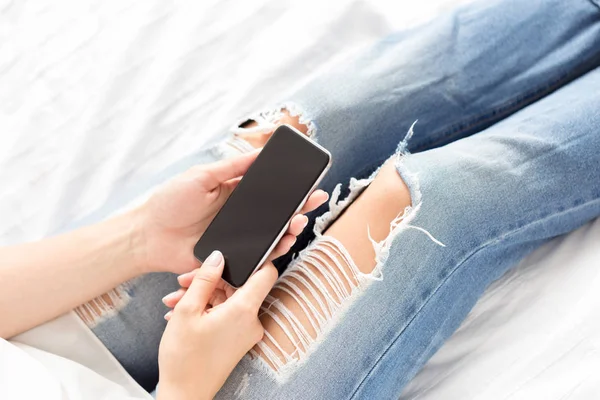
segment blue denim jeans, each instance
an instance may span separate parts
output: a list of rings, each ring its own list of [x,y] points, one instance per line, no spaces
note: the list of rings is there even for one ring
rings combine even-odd
[[[600,214],[600,5],[592,0],[494,0],[468,5],[416,29],[391,35],[363,54],[316,79],[282,104],[290,110],[302,110],[302,118],[309,123],[314,138],[333,153],[333,167],[320,187],[335,195],[332,203],[316,211],[311,220],[331,210],[337,215],[349,202],[335,202],[339,198],[354,196],[386,159],[394,156],[397,169],[411,193],[410,224],[401,224],[378,250],[378,275],[348,299],[327,328],[302,359],[291,361],[277,373],[258,358],[247,356],[239,364],[217,397],[253,399],[304,399],[398,399],[404,386],[457,328],[488,285],[543,242],[571,231]],[[164,326],[161,298],[178,286],[171,274],[151,274],[129,284],[129,301],[115,314],[101,320],[91,328],[136,380],[151,391],[157,381],[157,350]],[[229,145],[224,141],[172,166],[157,182],[196,163],[208,163],[222,156]],[[299,239],[296,251],[307,247],[315,235],[310,231]],[[412,137],[405,138],[410,126],[418,119]],[[367,179],[362,186],[353,179]]]

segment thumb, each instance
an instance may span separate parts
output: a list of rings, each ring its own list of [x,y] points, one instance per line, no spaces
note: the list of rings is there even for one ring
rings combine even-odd
[[[204,310],[212,294],[221,278],[224,266],[224,259],[222,253],[218,251],[214,251],[210,256],[206,258],[201,267],[196,273],[189,288],[176,307],[196,311],[200,311]]]
[[[257,157],[260,151],[256,150],[245,154],[229,159],[219,161],[208,165],[204,167],[205,175],[205,180],[203,183],[210,188],[214,188],[229,180],[243,176],[255,160]]]

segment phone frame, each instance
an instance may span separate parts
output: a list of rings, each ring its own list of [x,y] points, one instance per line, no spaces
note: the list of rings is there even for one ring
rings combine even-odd
[[[327,155],[329,160],[328,163],[312,186],[307,192],[297,208],[292,214],[292,215],[285,224],[274,240],[264,253],[259,262],[252,269],[252,271],[244,283],[262,266],[288,229],[292,219],[302,208],[306,203],[309,197],[314,191],[331,167],[332,161],[332,156],[330,152],[322,146],[311,139],[305,134],[293,127],[287,124],[283,124],[274,129],[276,130],[283,126],[289,129],[296,134]],[[236,286],[229,282],[224,280],[230,286],[237,289],[244,285]],[[195,256],[195,251],[193,251],[196,259],[202,263],[205,262],[204,261]],[[235,189],[230,195],[231,196],[235,193]],[[207,229],[211,226],[209,225]]]

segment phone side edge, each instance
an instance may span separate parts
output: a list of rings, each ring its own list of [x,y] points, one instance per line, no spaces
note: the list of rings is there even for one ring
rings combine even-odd
[[[285,124],[283,125],[289,128],[295,133],[302,137],[325,154],[328,158],[328,162],[317,179],[315,181],[312,186],[307,192],[305,196],[277,236],[263,255],[258,263],[254,266],[241,284],[237,285],[231,282],[226,281],[228,284],[237,289],[245,284],[245,283],[267,259],[289,227],[291,220],[302,208],[306,203],[309,197],[313,192],[329,170],[332,164],[332,156],[330,152],[322,146],[306,136],[306,135],[291,126]]]

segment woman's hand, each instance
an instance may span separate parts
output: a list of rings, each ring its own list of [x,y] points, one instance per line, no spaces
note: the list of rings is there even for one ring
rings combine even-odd
[[[215,251],[206,259],[201,268],[188,275],[191,284],[176,305],[162,338],[159,353],[159,378],[158,399],[178,400],[183,399],[211,399],[223,384],[237,363],[263,336],[264,330],[258,318],[259,308],[277,279],[277,269],[269,262],[265,263],[241,288],[231,292],[229,297],[211,306],[215,291],[222,283],[221,277],[224,263],[221,253]]]
[[[139,262],[143,272],[168,271],[180,274],[191,271],[200,265],[193,255],[193,247],[204,232],[218,211],[223,205],[243,175],[255,159],[260,151],[256,151],[238,157],[192,168],[168,183],[152,196],[147,203],[137,210],[141,227],[141,251],[138,251]],[[286,253],[295,241],[295,236],[301,232],[308,220],[302,215],[296,215],[292,220],[287,234],[283,236],[279,244],[271,255],[273,259]],[[327,193],[317,190],[310,196],[301,213],[312,211],[327,200]]]

